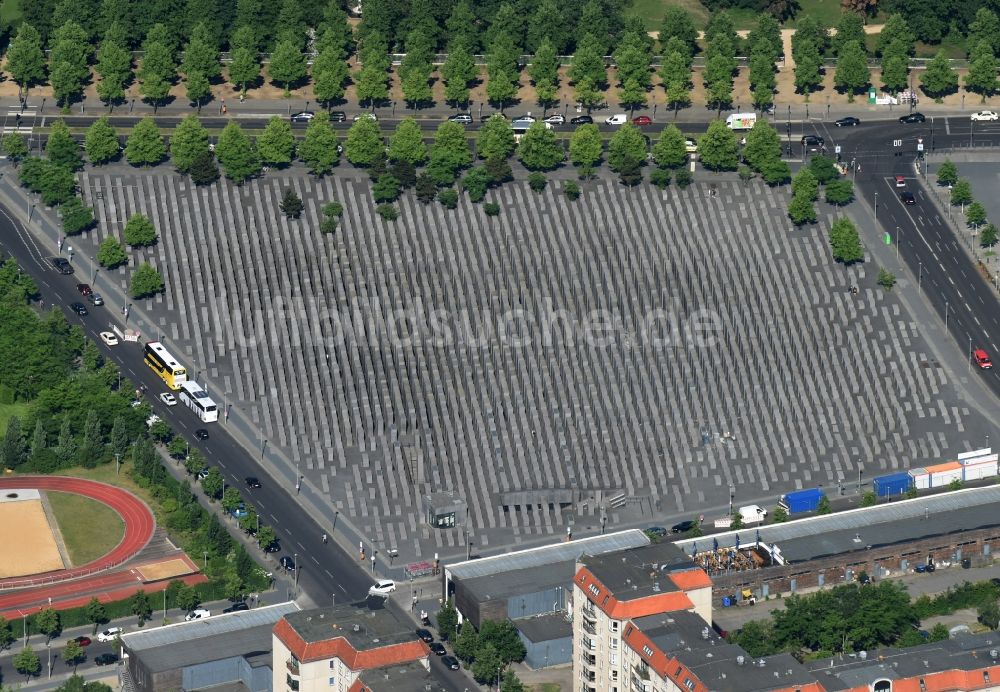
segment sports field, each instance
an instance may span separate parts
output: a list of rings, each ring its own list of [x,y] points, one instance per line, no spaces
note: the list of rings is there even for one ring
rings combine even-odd
[[[0,502],[0,543],[4,548],[4,557],[0,564],[0,579],[10,577],[41,573],[65,568],[40,498]]]
[[[107,505],[87,497],[70,493],[47,491],[46,495],[62,536],[65,547],[72,566],[80,566],[105,555],[121,542],[124,535],[124,522],[117,512]]]

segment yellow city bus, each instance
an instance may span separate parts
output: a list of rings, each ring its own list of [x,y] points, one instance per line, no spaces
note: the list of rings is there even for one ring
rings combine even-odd
[[[186,370],[159,342],[148,342],[145,347],[144,362],[165,381],[168,387],[174,390],[180,389],[182,383],[187,381]]]

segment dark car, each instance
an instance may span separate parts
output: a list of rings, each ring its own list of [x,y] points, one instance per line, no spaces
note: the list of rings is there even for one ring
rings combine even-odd
[[[89,312],[84,304],[79,302],[75,302],[70,304],[70,309],[77,314],[81,316],[85,316],[89,314]]]
[[[280,552],[281,549],[279,541],[276,541],[262,548],[265,553],[273,553]]]
[[[434,642],[429,645],[430,650],[435,654],[439,656],[444,656],[447,652],[444,646],[439,642]]]
[[[593,124],[594,121],[592,117],[588,115],[584,115],[580,116],[577,116],[571,119],[570,123],[575,125],[586,124]]]
[[[825,142],[825,138],[815,135],[804,135],[801,139],[802,145],[807,146],[823,146]]]
[[[99,666],[110,665],[116,663],[118,660],[118,655],[111,653],[105,653],[97,656],[94,659],[95,664]]]
[[[457,658],[453,656],[447,655],[442,657],[441,661],[443,665],[452,670],[460,670],[460,664]]]
[[[60,257],[55,257],[50,260],[53,266],[59,273],[67,275],[73,274],[74,272],[73,268],[67,259]]]
[[[653,121],[649,116],[638,116],[632,119],[633,124],[639,126],[644,126],[651,125]]]
[[[249,611],[249,606],[244,602],[237,602],[226,608],[221,612],[225,613],[229,613],[241,611]]]
[[[990,579],[991,583],[995,586],[999,588],[1000,588],[1000,578],[995,577]]]
[[[85,283],[77,283],[77,289],[79,293],[85,296],[88,296],[93,293],[92,289],[90,285]]]
[[[311,111],[303,111],[292,114],[290,117],[291,121],[296,123],[300,122],[307,123],[311,121],[315,117],[315,113]]]
[[[417,629],[416,632],[417,635],[420,639],[429,644],[433,642],[434,640],[433,634],[427,629]]]
[[[246,477],[245,479],[246,485],[250,488],[254,489],[258,489],[262,487],[260,481],[255,477]]]
[[[346,122],[347,116],[345,112],[341,111],[331,111],[329,114],[329,118],[331,122]]]
[[[685,533],[693,529],[697,524],[695,521],[687,520],[674,525],[671,528],[671,532],[677,534],[681,533]]]
[[[209,434],[207,430],[203,429],[196,429],[194,432],[195,437],[199,440],[205,440],[209,439]]]
[[[286,556],[282,556],[279,561],[280,566],[287,571],[295,571],[296,567],[295,561],[292,557]]]
[[[644,532],[648,535],[653,538],[661,538],[667,534],[667,530],[663,527],[655,526],[645,528]]]
[[[926,117],[921,113],[915,112],[910,114],[899,117],[899,122],[908,124],[913,123],[923,123],[926,121]]]
[[[76,642],[77,645],[81,647],[86,647],[90,645],[92,641],[89,637],[81,635],[68,641]]]
[[[835,121],[835,125],[839,127],[851,126],[855,126],[859,125],[861,121],[857,117],[849,116]]]
[[[912,192],[905,191],[900,193],[900,198],[903,203],[907,205],[916,205],[916,200]]]

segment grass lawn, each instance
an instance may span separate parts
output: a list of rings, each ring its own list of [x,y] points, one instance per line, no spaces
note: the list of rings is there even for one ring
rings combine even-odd
[[[0,3],[0,19],[6,26],[10,26],[20,21],[22,14],[19,0],[3,0]]]
[[[47,491],[47,497],[59,527],[72,564],[76,566],[84,564],[109,552],[121,541],[124,534],[124,523],[121,517],[110,507],[92,499],[69,493]]]
[[[23,424],[24,419],[27,414],[29,405],[28,403],[17,403],[13,404],[0,404],[0,435],[5,434],[7,427],[7,422],[11,416],[16,415],[21,419]]]

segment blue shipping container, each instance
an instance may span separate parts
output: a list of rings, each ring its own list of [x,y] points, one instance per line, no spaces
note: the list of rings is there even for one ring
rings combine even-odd
[[[878,497],[883,497],[904,494],[912,486],[913,480],[911,475],[907,472],[900,472],[874,478],[873,484],[874,490]]]
[[[812,488],[793,492],[783,495],[779,504],[783,507],[791,514],[815,510],[824,496],[823,490],[816,488]]]

